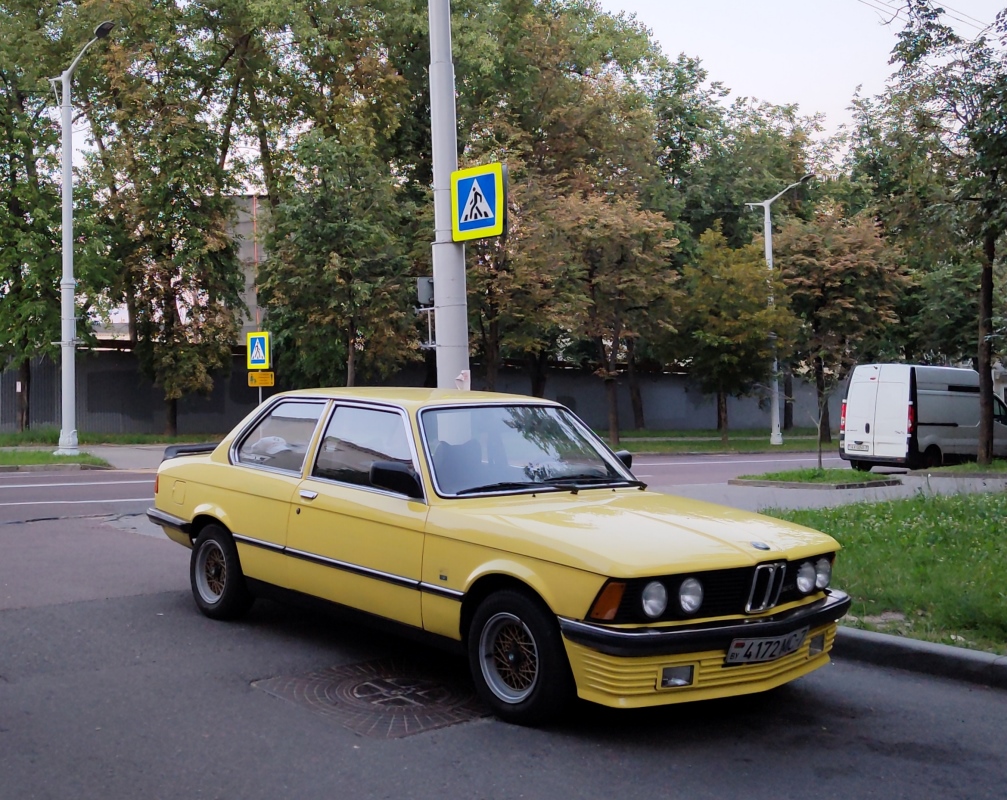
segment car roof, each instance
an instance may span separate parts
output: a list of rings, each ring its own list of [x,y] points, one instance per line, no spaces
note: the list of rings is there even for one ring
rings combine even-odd
[[[474,391],[409,387],[326,387],[291,391],[282,393],[276,397],[330,398],[375,401],[394,404],[408,409],[417,410],[427,406],[449,404],[477,405],[491,403],[509,403],[559,405],[553,401],[524,395],[481,391]]]

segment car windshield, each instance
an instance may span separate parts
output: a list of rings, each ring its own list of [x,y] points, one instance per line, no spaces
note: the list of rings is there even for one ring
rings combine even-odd
[[[635,483],[634,478],[619,461],[598,447],[580,422],[566,409],[548,406],[515,405],[511,406],[471,406],[429,409],[422,413],[421,421],[425,445],[432,465],[436,485],[440,493],[452,495],[571,489],[602,485]]]

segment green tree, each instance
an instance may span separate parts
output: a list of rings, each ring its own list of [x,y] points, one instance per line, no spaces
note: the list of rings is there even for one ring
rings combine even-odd
[[[790,220],[774,238],[775,263],[781,274],[792,309],[803,324],[796,342],[796,371],[813,377],[818,397],[820,441],[831,441],[827,400],[829,394],[857,360],[869,358],[888,347],[888,336],[897,335],[898,318],[895,312],[900,294],[907,285],[907,278],[894,250],[885,242],[875,221],[864,213],[849,220],[843,219],[837,207],[824,207],[812,221]]]
[[[985,33],[970,42],[961,38],[944,22],[943,11],[927,0],[912,0],[908,5],[907,21],[893,54],[893,62],[900,64],[893,95],[914,108],[913,122],[937,143],[954,178],[951,193],[959,222],[969,243],[982,255],[978,295],[978,345],[976,363],[980,378],[980,442],[977,456],[979,463],[989,463],[992,457],[993,423],[992,381],[994,274],[1000,241],[1007,227],[1007,203],[1004,190],[1007,177],[1007,131],[1002,124],[1007,112],[1007,61],[1002,40],[1007,32],[1007,15],[1001,11],[996,23],[998,42]]]
[[[293,177],[298,190],[278,205],[268,243],[270,255],[259,271],[260,300],[267,308],[266,326],[275,333],[279,364],[291,385],[355,385],[360,377],[382,377],[418,353],[409,297],[407,246],[402,234],[412,210],[398,181],[365,138],[342,142],[316,131],[303,136],[294,153],[299,168]]]
[[[157,2],[153,5],[125,0],[116,7],[119,13],[132,18],[110,45],[86,107],[98,151],[89,159],[89,178],[107,194],[106,239],[122,266],[121,278],[111,289],[127,305],[141,370],[165,392],[167,433],[177,432],[177,401],[187,394],[212,390],[214,371],[229,369],[231,348],[237,338],[243,279],[230,229],[234,211],[231,196],[237,187],[235,174],[227,170],[227,116],[212,113],[231,46],[206,35],[206,19],[214,8],[194,3]]]
[[[718,226],[701,235],[695,263],[683,267],[681,283],[684,295],[676,322],[678,330],[674,338],[672,355],[689,366],[690,373],[705,392],[716,394],[718,428],[726,444],[728,434],[727,397],[747,395],[770,377],[776,350],[785,355],[792,346],[799,323],[788,307],[785,291],[778,272],[768,273],[762,250],[757,244],[732,249]]]

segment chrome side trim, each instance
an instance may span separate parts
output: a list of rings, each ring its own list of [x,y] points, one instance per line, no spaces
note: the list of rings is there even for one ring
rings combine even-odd
[[[191,523],[181,518],[166,513],[154,507],[147,508],[146,514],[151,522],[158,525],[162,525],[174,528],[184,533],[188,534],[191,529]]]
[[[420,581],[349,563],[304,551],[285,547],[284,552],[289,556],[354,574],[379,580],[408,588],[420,589]]]
[[[810,604],[768,617],[748,620],[734,620],[672,628],[617,628],[560,617],[558,621],[563,635],[570,641],[608,655],[633,657],[674,655],[727,649],[735,638],[769,637],[787,634],[807,626],[814,629],[836,621],[846,614],[851,604],[849,596],[838,590],[827,590],[825,597]]]
[[[232,537],[235,541],[252,546],[258,547],[272,551],[281,553],[286,549],[283,545],[232,532]]]
[[[466,594],[462,591],[456,590],[424,582],[420,582],[419,587],[421,591],[450,599],[461,600]]]

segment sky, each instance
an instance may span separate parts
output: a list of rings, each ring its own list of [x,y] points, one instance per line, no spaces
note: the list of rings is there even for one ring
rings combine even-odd
[[[802,114],[824,113],[827,133],[832,133],[853,118],[847,109],[859,85],[864,96],[880,94],[894,68],[887,62],[906,15],[904,11],[889,25],[883,24],[903,8],[906,0],[598,0],[605,12],[634,14],[650,31],[667,55],[674,57],[680,53],[699,58],[712,81],[720,81],[736,96],[752,97],[778,104],[798,103]],[[973,38],[984,25],[993,23],[997,12],[1007,5],[1007,0],[954,0],[939,4],[959,21],[949,19],[960,35]]]

